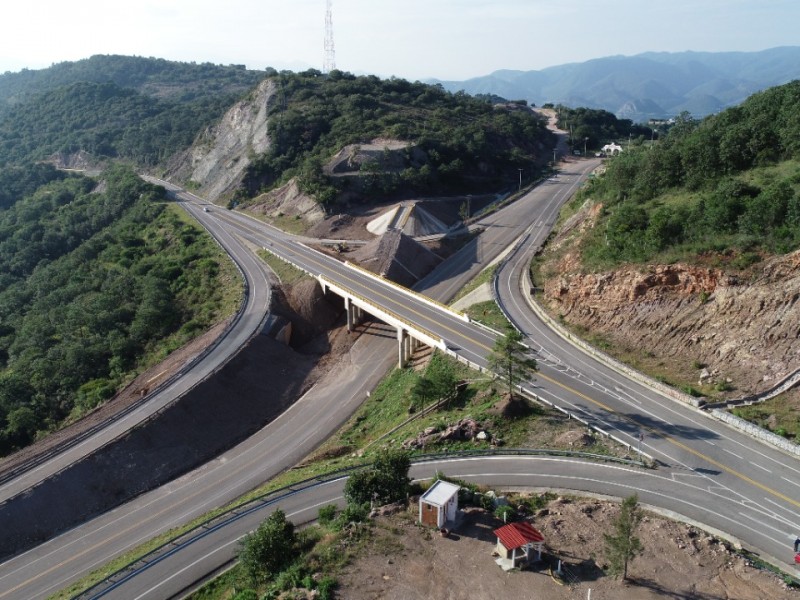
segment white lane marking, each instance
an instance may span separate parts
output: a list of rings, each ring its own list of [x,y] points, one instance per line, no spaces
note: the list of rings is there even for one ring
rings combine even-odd
[[[753,462],[752,465],[767,472],[771,474],[772,472],[771,470],[758,464],[758,463]]]
[[[740,459],[740,460],[744,460],[744,457],[741,456],[726,448],[723,448],[724,451]]]
[[[760,525],[760,526],[768,528],[776,532],[781,534],[785,534],[785,531],[772,526],[765,522],[755,518],[751,516],[746,513],[740,511],[739,515],[752,521]]]
[[[781,479],[793,485],[800,487],[800,483],[794,480],[792,480],[782,476]]]

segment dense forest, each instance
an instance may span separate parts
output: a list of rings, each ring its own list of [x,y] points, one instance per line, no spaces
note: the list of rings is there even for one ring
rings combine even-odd
[[[68,154],[84,150],[96,160],[122,158],[141,165],[152,166],[190,145],[198,133],[218,119],[236,99],[245,94],[265,76],[266,72],[249,70],[235,66],[198,65],[143,58],[114,56],[98,56],[82,61],[58,64],[48,69],[0,75],[0,166],[43,160],[57,152]]]
[[[144,182],[126,167],[108,168],[99,183],[91,179],[62,173],[41,165],[12,171],[21,181],[18,200],[0,212],[0,456],[28,443],[41,431],[51,430],[67,417],[80,415],[111,396],[155,352],[177,347],[219,320],[227,293],[218,282],[220,271],[231,268],[199,227],[187,221],[178,210],[163,201],[163,189]],[[11,176],[0,170],[0,182]]]
[[[416,153],[409,152],[404,169],[386,172],[377,165],[361,166],[368,173],[366,195],[389,196],[401,190],[422,193],[494,190],[505,188],[516,182],[521,167],[529,179],[541,166],[541,158],[552,145],[552,139],[542,120],[528,108],[517,104],[500,108],[483,99],[477,99],[462,93],[448,93],[443,88],[394,78],[382,80],[374,76],[355,76],[338,70],[324,76],[318,71],[311,70],[298,74],[283,72],[274,76],[279,87],[278,100],[271,105],[269,130],[272,145],[266,154],[256,159],[250,168],[240,200],[297,176],[303,189],[324,204],[332,202],[347,184],[347,180],[324,177],[321,165],[346,145],[362,143],[380,137],[414,141]]]
[[[685,114],[681,115],[663,140],[654,144],[635,144],[609,162],[606,173],[597,179],[577,198],[578,203],[588,196],[602,202],[605,208],[603,222],[595,228],[585,247],[586,263],[605,267],[625,261],[644,262],[660,254],[660,261],[712,253],[729,255],[735,267],[747,267],[766,253],[784,253],[800,247],[800,80],[753,95],[741,105],[698,121]]]

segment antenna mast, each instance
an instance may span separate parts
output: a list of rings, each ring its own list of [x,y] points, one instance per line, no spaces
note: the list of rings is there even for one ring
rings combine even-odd
[[[327,0],[326,3],[325,29],[324,50],[323,73],[327,74],[336,69],[335,60],[335,54],[332,19],[332,0]]]

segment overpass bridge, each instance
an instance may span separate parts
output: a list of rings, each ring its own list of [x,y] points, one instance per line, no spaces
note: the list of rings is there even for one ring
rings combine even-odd
[[[271,252],[266,245],[263,249],[317,279],[324,294],[331,293],[343,298],[347,317],[347,328],[349,332],[354,331],[355,326],[363,320],[366,312],[396,329],[398,346],[398,367],[403,368],[420,344],[446,352],[451,349],[449,343],[443,338],[391,308],[392,304],[379,303],[374,300],[375,292],[374,287],[369,298],[362,289],[358,291],[342,281],[354,282],[365,277],[373,282],[375,287],[388,288],[395,292],[406,296],[408,303],[420,302],[429,307],[434,313],[439,312],[441,317],[456,318],[470,324],[470,318],[465,314],[456,313],[447,306],[346,261],[343,264],[352,276],[340,277],[335,281],[329,276],[309,271],[307,267],[290,260],[283,253]],[[385,299],[389,297],[385,294],[378,294]]]

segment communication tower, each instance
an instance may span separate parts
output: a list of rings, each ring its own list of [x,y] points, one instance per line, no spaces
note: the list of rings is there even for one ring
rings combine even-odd
[[[335,54],[332,19],[332,0],[327,0],[326,3],[325,29],[324,48],[323,74],[327,74],[336,68],[335,61]]]

